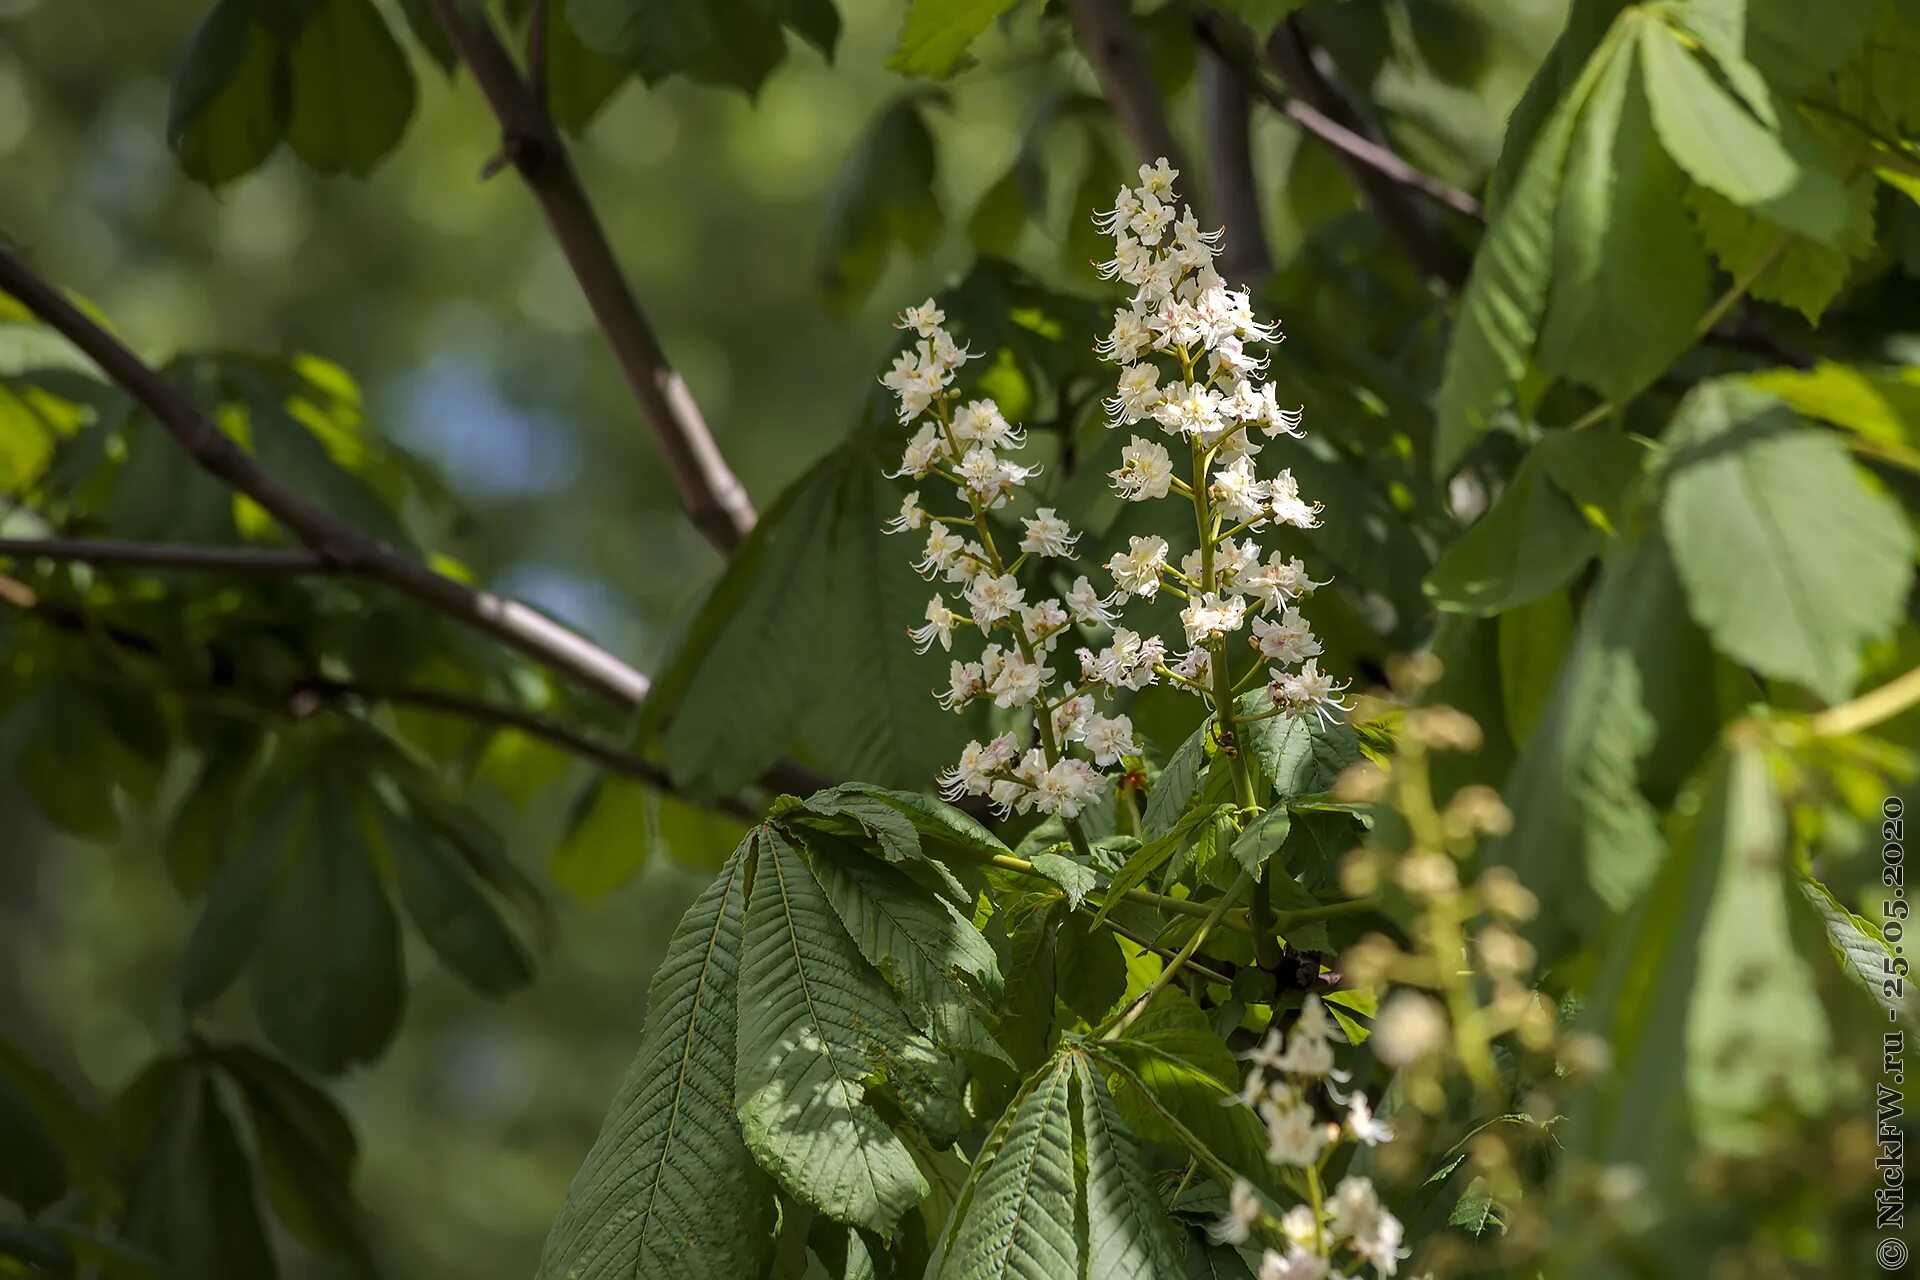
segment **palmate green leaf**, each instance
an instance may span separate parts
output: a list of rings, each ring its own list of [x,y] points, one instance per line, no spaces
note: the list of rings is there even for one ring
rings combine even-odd
[[[907,75],[946,79],[971,62],[967,47],[997,18],[1014,7],[1019,0],[911,0],[898,46],[886,64],[891,69]]]
[[[862,955],[880,971],[943,1046],[1003,1058],[1005,1054],[981,1025],[970,982],[984,1000],[996,1000],[1003,988],[997,957],[985,937],[952,902],[926,891],[900,871],[824,836],[807,841],[806,861]]]
[[[723,794],[749,784],[802,737],[827,770],[884,785],[921,783],[956,754],[969,733],[969,720],[943,711],[928,692],[941,685],[945,668],[936,655],[916,655],[902,631],[924,611],[927,586],[911,570],[908,548],[883,538],[878,528],[900,501],[873,438],[858,435],[801,478],[764,517],[705,603],[649,703],[673,717],[663,737],[674,779],[702,795]]]
[[[1440,608],[1490,617],[1527,603],[1560,588],[1595,555],[1601,536],[1560,488],[1549,481],[1542,455],[1537,451],[1529,454],[1500,498],[1443,555],[1424,584],[1427,596]]]
[[[1435,465],[1443,473],[1451,470],[1472,443],[1491,428],[1523,372],[1534,347],[1552,273],[1555,220],[1562,178],[1589,74],[1583,73],[1580,84],[1560,102],[1539,132],[1512,189],[1476,255],[1446,359],[1438,406]],[[1598,56],[1612,56],[1612,45],[1606,45]]]
[[[1127,891],[1141,886],[1164,864],[1195,838],[1200,831],[1231,805],[1203,805],[1183,813],[1166,833],[1146,843],[1132,853],[1107,886],[1102,904],[1092,921],[1095,925],[1103,922],[1119,905]]]
[[[1066,911],[1063,898],[1055,895],[1035,896],[995,915],[998,936],[1001,940],[1005,996],[1000,1005],[996,1039],[1006,1047],[1018,1068],[1030,1071],[1049,1056],[1055,1029],[1058,986],[1057,953],[1057,924]]]
[[[1570,146],[1555,218],[1553,279],[1537,354],[1541,366],[1619,400],[1639,391],[1687,347],[1711,297],[1708,265],[1683,204],[1686,183],[1655,137],[1640,66],[1635,58],[1615,57],[1597,81]]]
[[[1727,90],[1681,42],[1679,31],[1661,20],[1638,23],[1637,48],[1646,79],[1653,125],[1665,150],[1696,182],[1781,226],[1824,243],[1836,243],[1849,223],[1849,200],[1845,187],[1828,165],[1811,134],[1786,105],[1773,106],[1767,120],[1755,116],[1752,106]],[[1752,74],[1737,61],[1717,59],[1724,74],[1737,83]]]
[[[547,107],[555,122],[571,133],[582,134],[628,79],[631,69],[594,51],[578,36],[570,12],[578,0],[554,0],[545,6],[546,21]]]
[[[1875,188],[1871,179],[1862,177],[1847,184],[1848,221],[1832,245],[1797,234],[1701,186],[1690,193],[1688,203],[1703,239],[1723,269],[1740,280],[1752,280],[1747,291],[1755,297],[1793,307],[1815,324],[1844,288],[1856,269],[1871,257],[1875,246]]]
[[[1495,619],[1498,632],[1498,664],[1502,707],[1508,732],[1515,744],[1525,747],[1547,706],[1557,677],[1575,632],[1576,620],[1567,592],[1557,592],[1501,614]]]
[[[777,828],[761,827],[753,837],[756,871],[747,911],[740,993],[739,1051],[735,1082],[739,1123],[750,1151],[790,1194],[837,1220],[890,1238],[899,1221],[929,1190],[904,1144],[864,1099],[869,1083],[887,1082],[923,1127],[940,1128],[934,1047],[913,1027],[885,983],[860,952],[797,848]]]
[[[187,1276],[269,1277],[276,1274],[272,1254],[261,1225],[248,1160],[212,1075],[185,1061],[174,1059],[155,1065],[136,1082],[121,1106],[140,1112],[140,1153],[122,1221],[123,1239],[168,1265],[171,1274]]]
[[[756,844],[751,836],[682,918],[648,990],[648,1022],[637,1057],[546,1241],[537,1280],[621,1280],[640,1275],[669,1280],[759,1276],[772,1256],[774,1213],[773,1185],[748,1152],[733,1114],[738,1002],[747,875]]]
[[[1158,1280],[1178,1273],[1180,1256],[1171,1222],[1153,1191],[1148,1166],[1133,1135],[1126,1129],[1102,1079],[1089,1069],[1086,1059],[1076,1054],[1072,1060],[1078,1077],[1081,1131],[1085,1150],[1085,1213],[1087,1224],[1086,1275],[1104,1280]]]
[[[1683,1213],[1688,1150],[1693,1142],[1727,1153],[1752,1153],[1768,1134],[1778,1137],[1782,1108],[1813,1114],[1825,1106],[1833,1083],[1826,1022],[1789,926],[1785,816],[1759,746],[1736,743],[1701,772],[1677,808],[1672,859],[1607,948],[1588,1017],[1613,1048],[1614,1064],[1606,1085],[1580,1099],[1569,1117],[1568,1148],[1581,1159],[1635,1164],[1648,1174],[1647,1204],[1669,1213]]]
[[[1764,83],[1795,90],[1817,85],[1852,55],[1874,26],[1876,15],[1883,7],[1881,0],[1829,0],[1819,8],[1816,21],[1809,21],[1809,12],[1794,0],[1691,0],[1680,15],[1688,31],[1702,41],[1720,61],[1750,63]]]
[[[878,113],[835,179],[823,223],[818,284],[830,305],[839,311],[851,311],[876,285],[896,243],[920,255],[930,251],[944,222],[937,196],[935,144],[914,95],[898,98]]]
[[[197,27],[173,84],[168,107],[167,140],[188,176],[216,188],[255,169],[271,155],[285,134],[289,111],[289,96],[279,48],[266,29],[254,21],[252,0],[219,0]]]
[[[1889,994],[1884,981],[1890,976],[1887,966],[1898,952],[1886,939],[1880,925],[1856,914],[1839,901],[1826,885],[1808,875],[1801,875],[1800,889],[1826,928],[1834,956],[1843,969],[1859,981],[1888,1013],[1911,1021],[1915,1013],[1915,997],[1910,986],[1898,997]]]
[[[987,855],[1010,853],[1005,843],[965,812],[923,794],[885,789],[865,782],[851,782],[809,796],[805,808],[811,812],[852,817],[878,841],[883,854],[894,861],[925,856],[924,842],[956,847]]]
[[[1185,739],[1168,760],[1153,783],[1142,816],[1141,834],[1149,841],[1155,840],[1173,829],[1198,793],[1206,768],[1212,724],[1210,716]]]
[[[1712,1149],[1757,1155],[1777,1133],[1772,1122],[1782,1103],[1810,1117],[1822,1112],[1833,1096],[1829,1027],[1809,969],[1795,942],[1788,912],[1799,896],[1791,868],[1787,816],[1762,750],[1752,744],[1734,747],[1710,781],[1694,834],[1698,856],[1718,863],[1713,900],[1699,936],[1700,960],[1684,1041],[1691,1115],[1701,1140]]]
[[[1098,876],[1092,868],[1064,854],[1050,851],[1033,854],[1031,861],[1034,869],[1061,889],[1065,893],[1069,911],[1077,911],[1089,893],[1098,887]]]
[[[254,1010],[270,1040],[295,1061],[327,1074],[379,1057],[397,1028],[405,998],[398,922],[371,860],[359,797],[336,781],[310,796],[311,821],[293,829],[294,846],[281,855],[284,863],[273,905],[253,963],[252,988]]]
[[[1781,400],[1797,413],[1849,431],[1874,452],[1920,472],[1920,367],[1907,366],[1883,368],[1852,366],[1823,361],[1810,370],[1775,369],[1748,376],[1748,384]]]
[[[1081,1246],[1075,1224],[1080,1192],[1076,1175],[1073,1092],[1079,1069],[1076,1057],[1064,1055],[1053,1059],[1017,1101],[1000,1146],[980,1167],[951,1243],[927,1280],[1057,1280],[1084,1275]]]
[[[1677,412],[1661,517],[1693,616],[1726,655],[1769,676],[1800,682],[1831,701],[1842,699],[1854,685],[1865,645],[1892,634],[1913,578],[1913,533],[1895,502],[1866,486],[1839,439],[1806,428],[1781,401],[1738,382],[1721,381],[1696,388]]]
[[[496,998],[525,985],[533,975],[532,960],[497,908],[459,864],[457,856],[442,845],[415,816],[382,804],[376,806],[383,846],[399,887],[401,901],[424,939],[447,966],[474,990]]]
[[[237,1085],[249,1119],[261,1176],[277,1215],[301,1241],[315,1249],[341,1257],[357,1275],[372,1276],[376,1271],[349,1185],[357,1148],[350,1124],[331,1099],[284,1064],[244,1046],[224,1046],[218,1050],[218,1064]]]
[[[325,0],[307,16],[286,54],[292,93],[285,134],[292,149],[317,172],[368,176],[401,141],[415,111],[416,87],[410,61],[372,0]]]
[[[1284,844],[1292,829],[1292,815],[1284,803],[1268,810],[1250,823],[1234,840],[1229,850],[1235,864],[1242,870],[1258,872]]]
[[[53,1147],[62,1188],[71,1185],[96,1196],[111,1197],[117,1181],[119,1157],[113,1137],[97,1113],[85,1105],[51,1072],[4,1037],[0,1037],[0,1092],[9,1092],[15,1104],[32,1115],[28,1127],[38,1130]],[[22,1168],[0,1173],[0,1188],[22,1175]],[[25,1208],[28,1200],[1,1188],[0,1195],[9,1195]],[[23,1137],[20,1146],[7,1146],[7,1151],[26,1150]]]
[[[1665,847],[1642,787],[1649,782],[1664,791],[1688,773],[1712,739],[1722,717],[1712,656],[1699,630],[1690,624],[1668,550],[1658,536],[1649,536],[1611,558],[1589,603],[1545,709],[1503,792],[1514,815],[1513,831],[1488,851],[1493,860],[1511,865],[1542,901],[1534,938],[1549,961],[1589,928],[1597,911],[1625,909],[1656,873]]]
[[[1313,717],[1281,715],[1255,721],[1242,727],[1247,748],[1272,790],[1273,801],[1282,802],[1328,791],[1341,772],[1361,758],[1359,737],[1352,725],[1344,721],[1323,724]],[[1261,714],[1272,709],[1271,696],[1264,690],[1256,690],[1241,696],[1236,705],[1238,714]]]

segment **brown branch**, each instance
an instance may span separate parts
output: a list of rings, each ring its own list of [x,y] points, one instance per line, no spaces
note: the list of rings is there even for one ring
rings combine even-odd
[[[684,795],[664,767],[624,749],[537,714],[487,700],[449,692],[424,688],[374,686],[351,681],[316,679],[299,683],[290,702],[299,714],[304,704],[348,700],[403,706],[520,732],[666,794]],[[736,797],[726,797],[713,802],[712,807],[748,823],[758,820],[759,810]]]
[[[612,772],[663,792],[689,799],[663,767],[632,752],[544,716],[480,698],[445,691],[407,687],[376,687],[358,681],[315,678],[296,683],[281,707],[247,713],[267,723],[308,715],[319,701],[381,702],[464,718],[485,725],[519,731]],[[0,555],[30,555],[126,567],[180,568],[278,572],[330,572],[316,563],[294,563],[308,553],[256,551],[242,556],[229,549],[137,544],[88,543],[62,539],[0,540]],[[158,660],[161,647],[146,635],[108,624],[65,602],[47,600],[19,579],[0,573],[0,602],[68,634],[99,637],[143,658]],[[802,766],[781,762],[760,781],[766,790],[809,794],[832,783]],[[721,797],[710,806],[749,823],[758,819],[760,810],[737,797]],[[171,688],[167,691],[206,706],[211,690]]]
[[[1403,179],[1390,178],[1378,163],[1363,163],[1351,148],[1334,150],[1334,155],[1391,237],[1420,273],[1458,288],[1467,280],[1470,258],[1428,218],[1426,210],[1407,198],[1415,187]],[[1311,44],[1295,15],[1277,26],[1266,44],[1266,59],[1290,90],[1289,100],[1297,100],[1380,152],[1392,154],[1383,141],[1351,103],[1335,78],[1335,70]]]
[[[548,26],[550,20],[548,0],[532,0],[528,11],[527,50],[527,73],[530,96],[541,113],[548,113],[549,105],[547,52],[549,35]]]
[[[1239,77],[1219,53],[1204,47],[1198,51],[1203,135],[1214,213],[1226,233],[1218,267],[1230,284],[1241,286],[1259,285],[1272,273],[1273,265],[1267,242],[1253,160],[1250,135],[1250,101]]]
[[[1164,156],[1177,168],[1184,169],[1180,148],[1174,137],[1165,109],[1154,87],[1146,53],[1123,0],[1065,0],[1080,43],[1094,69],[1113,113],[1142,163],[1151,163]]]
[[[1205,12],[1196,17],[1195,28],[1200,41],[1220,57],[1241,79],[1244,87],[1334,152],[1345,164],[1366,167],[1381,180],[1401,187],[1475,222],[1486,222],[1484,207],[1472,195],[1416,168],[1378,140],[1344,124],[1311,103],[1289,95],[1267,79],[1246,46],[1246,31],[1219,13]]]
[[[45,538],[0,538],[0,558],[43,559],[105,567],[276,575],[340,575],[343,567],[315,551],[291,548],[231,547],[142,543],[108,539]]]
[[[517,169],[537,200],[630,389],[661,445],[688,517],[715,547],[727,554],[737,547],[758,518],[745,490],[720,453],[686,385],[670,363],[657,336],[628,285],[553,122],[523,78],[484,13],[467,13],[460,0],[427,0],[470,71],[502,127],[503,157]]]
[[[0,286],[77,347],[154,418],[204,470],[257,503],[304,544],[342,573],[377,581],[519,651],[544,666],[616,700],[636,705],[649,693],[650,678],[608,651],[525,605],[471,587],[439,573],[342,522],[276,479],[157,372],[7,250],[0,248]]]

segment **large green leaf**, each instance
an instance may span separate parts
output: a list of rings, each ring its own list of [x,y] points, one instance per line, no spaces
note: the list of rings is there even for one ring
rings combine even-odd
[[[416,88],[410,61],[372,0],[326,0],[308,16],[287,51],[287,65],[292,78],[291,101],[285,132],[291,148],[318,172],[367,176],[402,139],[415,109]]]
[[[954,1048],[1004,1057],[980,1023],[975,1000],[996,998],[1002,986],[996,953],[971,920],[950,901],[924,889],[899,870],[825,836],[809,842],[807,861],[860,951],[886,978],[941,1043]]]
[[[207,14],[195,32],[173,83],[168,109],[167,138],[183,169],[196,180],[216,188],[257,168],[276,149],[285,131],[289,112],[288,85],[280,50],[267,31],[252,19],[252,0],[221,0]]]
[[[124,1239],[169,1265],[172,1274],[187,1276],[270,1277],[276,1274],[271,1251],[261,1226],[247,1157],[212,1076],[187,1062],[170,1060],[149,1069],[129,1092],[141,1113],[144,1140],[121,1227]]]
[[[1568,153],[1555,222],[1553,280],[1539,342],[1539,361],[1548,370],[1584,383],[1617,401],[1639,391],[1689,345],[1695,325],[1711,300],[1708,266],[1683,204],[1684,179],[1655,139],[1640,67],[1634,58],[1614,57],[1593,90]]]
[[[835,179],[823,224],[819,283],[831,306],[844,311],[856,306],[878,283],[895,242],[918,254],[930,251],[944,221],[937,195],[935,143],[914,97],[902,97],[881,110]]]
[[[1476,439],[1491,429],[1533,351],[1553,269],[1555,221],[1563,175],[1589,75],[1583,74],[1582,83],[1557,106],[1535,139],[1512,190],[1477,253],[1447,355],[1439,397],[1435,463],[1442,472],[1449,470]],[[1597,56],[1612,57],[1613,45],[1607,44]]]
[[[1343,770],[1361,758],[1359,739],[1352,725],[1341,719],[1324,725],[1316,718],[1283,714],[1255,721],[1242,727],[1247,749],[1271,787],[1275,803],[1327,792]],[[1239,714],[1261,714],[1272,709],[1271,698],[1263,689],[1242,696],[1236,705]]]
[[[1784,401],[1796,413],[1834,425],[1855,435],[1870,452],[1904,463],[1909,469],[1920,473],[1920,367],[1872,368],[1822,362],[1809,370],[1779,369],[1749,376],[1749,384]]]
[[[1173,829],[1198,793],[1206,768],[1213,722],[1209,717],[1185,739],[1169,759],[1153,782],[1142,817],[1141,835],[1153,841]]]
[[[218,1052],[218,1062],[238,1086],[253,1130],[255,1152],[268,1195],[277,1213],[295,1235],[310,1247],[346,1259],[358,1275],[371,1276],[375,1269],[349,1185],[357,1148],[351,1125],[331,1099],[288,1066],[247,1047],[224,1046]]]
[[[405,995],[398,923],[373,865],[362,824],[367,818],[355,792],[336,783],[314,794],[312,823],[295,830],[296,845],[283,855],[288,859],[252,972],[253,1006],[268,1037],[294,1060],[327,1074],[373,1059],[383,1051],[398,1026]]]
[[[740,994],[739,1052],[735,1077],[739,1121],[748,1147],[789,1193],[839,1221],[866,1228],[886,1237],[929,1190],[906,1147],[864,1098],[869,1082],[906,1080],[930,1046],[911,1026],[880,976],[861,954],[797,848],[778,830],[763,826],[754,834],[754,882],[747,908]]]
[[[1599,534],[1559,487],[1550,482],[1541,451],[1530,453],[1501,497],[1445,552],[1425,582],[1426,595],[1440,608],[1489,617],[1539,598],[1561,587],[1591,559],[1599,547]]]
[[[1858,675],[1863,648],[1896,627],[1913,575],[1913,534],[1895,502],[1867,487],[1839,439],[1806,428],[1780,400],[1741,383],[1724,381],[1697,387],[1677,413],[1661,517],[1692,613],[1724,654],[1767,675],[1797,681],[1832,701],[1845,697]]]
[[[1829,244],[1838,240],[1847,225],[1849,202],[1845,187],[1827,165],[1811,135],[1786,106],[1775,107],[1765,121],[1730,91],[1682,44],[1678,31],[1660,20],[1639,23],[1638,48],[1647,83],[1653,123],[1664,148],[1696,182],[1786,228]],[[1732,79],[1751,72],[1742,65],[1722,60],[1721,69]]]
[[[1549,960],[1588,930],[1596,912],[1626,909],[1656,873],[1665,847],[1641,784],[1676,785],[1712,739],[1719,720],[1713,659],[1700,632],[1689,624],[1668,550],[1658,536],[1648,536],[1610,560],[1589,603],[1550,697],[1504,791],[1514,817],[1513,831],[1490,851],[1494,860],[1510,864],[1542,900],[1535,936]]]
[[[998,1150],[983,1154],[983,1165],[951,1244],[927,1280],[1051,1280],[1082,1275],[1083,1257],[1075,1219],[1080,1198],[1075,1158],[1073,1091],[1079,1068],[1073,1055],[1054,1058],[1018,1101]]]
[[[381,804],[377,809],[384,845],[398,884],[401,899],[419,931],[440,958],[475,991],[499,997],[526,984],[534,974],[531,959],[494,904],[464,870],[455,855],[437,840],[433,831],[407,814]]]
[[[1847,184],[1848,220],[1832,244],[1800,235],[1705,188],[1695,188],[1688,201],[1703,240],[1723,269],[1740,280],[1751,281],[1747,291],[1755,297],[1793,307],[1816,324],[1862,264],[1871,258],[1875,247],[1875,185],[1870,178],[1860,177]]]
[[[682,918],[648,990],[648,1019],[638,1054],[547,1239],[538,1273],[539,1280],[609,1280],[642,1276],[671,1280],[761,1276],[773,1249],[774,1203],[772,1184],[751,1158],[733,1116],[738,988],[747,879],[755,845],[751,836]]]
[[[762,521],[706,601],[655,695],[674,718],[663,737],[674,778],[704,794],[729,792],[754,780],[802,737],[824,768],[885,785],[921,785],[965,743],[969,721],[942,711],[930,691],[942,685],[944,669],[937,657],[914,654],[903,629],[923,612],[929,588],[911,570],[906,549],[877,532],[898,499],[873,440],[863,435],[844,445],[794,484]]]
[[[888,60],[888,67],[903,74],[945,79],[971,62],[966,48],[999,16],[1014,7],[1018,0],[911,0],[897,49]]]
[[[1079,1082],[1081,1130],[1085,1149],[1085,1213],[1087,1225],[1086,1274],[1106,1280],[1156,1280],[1178,1273],[1180,1255],[1169,1219],[1153,1190],[1148,1167],[1137,1142],[1123,1123],[1103,1080],[1089,1069],[1084,1057],[1073,1056]]]
[[[1645,1202],[1659,1213],[1683,1213],[1690,1145],[1699,1142],[1730,1152],[1752,1151],[1754,1137],[1777,1128],[1782,1106],[1815,1112],[1833,1086],[1825,1018],[1815,1001],[1784,910],[1788,874],[1783,815],[1759,747],[1742,743],[1716,759],[1689,788],[1676,810],[1672,854],[1656,883],[1608,943],[1587,1020],[1609,1042],[1614,1062],[1604,1085],[1581,1096],[1569,1117],[1566,1146],[1585,1161],[1636,1166],[1648,1177]]]
[[[1719,864],[1713,900],[1699,936],[1700,960],[1685,1040],[1688,1092],[1693,1120],[1701,1139],[1712,1148],[1750,1155],[1762,1153],[1773,1136],[1782,1104],[1809,1116],[1819,1115],[1833,1097],[1829,1026],[1806,961],[1795,942],[1789,911],[1802,908],[1789,845],[1787,816],[1762,750],[1753,744],[1734,747],[1709,791],[1695,832],[1699,855]]]

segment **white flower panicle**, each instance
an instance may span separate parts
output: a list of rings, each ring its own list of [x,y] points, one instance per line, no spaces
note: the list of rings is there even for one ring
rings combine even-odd
[[[1033,734],[1023,748],[1010,735],[971,744],[941,778],[946,797],[983,796],[1003,812],[1041,812],[1071,820],[1110,793],[1109,770],[1124,769],[1140,748],[1127,715],[1096,710],[1094,700],[1168,681],[1223,708],[1236,690],[1264,675],[1276,714],[1327,721],[1347,709],[1341,686],[1316,665],[1321,649],[1299,607],[1319,586],[1299,560],[1260,548],[1251,535],[1271,527],[1317,528],[1321,507],[1302,496],[1290,470],[1262,475],[1258,457],[1268,440],[1301,436],[1301,411],[1283,407],[1258,349],[1282,340],[1277,326],[1256,319],[1248,292],[1231,289],[1215,268],[1222,232],[1203,230],[1175,193],[1176,171],[1163,159],[1141,171],[1095,223],[1115,244],[1100,273],[1134,289],[1094,351],[1121,368],[1114,393],[1104,402],[1109,426],[1135,428],[1109,479],[1129,503],[1179,496],[1192,505],[1202,544],[1177,562],[1165,537],[1137,536],[1103,563],[1110,591],[1081,575],[1058,597],[1028,598],[1037,575],[1020,573],[1032,560],[1073,561],[1080,536],[1052,506],[1018,518],[1017,539],[989,513],[1013,504],[1040,469],[1016,459],[1027,438],[992,399],[967,397],[956,382],[973,353],[944,328],[946,316],[933,299],[905,311],[896,323],[912,340],[881,378],[908,433],[896,475],[922,482],[884,529],[926,537],[916,571],[944,585],[910,635],[916,649],[951,651],[961,629],[978,628],[984,647],[977,661],[953,660],[941,704],[957,712],[981,700],[1028,713]],[[1120,609],[1132,599],[1154,600],[1163,590],[1181,603],[1181,650],[1120,625]],[[1305,1152],[1325,1126],[1289,1112],[1287,1151]],[[1051,664],[1068,630],[1087,643],[1066,646],[1079,660],[1078,680],[1060,678]],[[927,500],[929,482],[950,485],[956,501],[945,511]],[[1243,677],[1248,648],[1257,656]]]
[[[1333,1024],[1321,1000],[1310,994],[1290,1031],[1271,1030],[1263,1042],[1240,1056],[1250,1065],[1241,1093],[1229,1102],[1252,1107],[1264,1123],[1269,1141],[1268,1158],[1283,1168],[1304,1171],[1315,1183],[1331,1149],[1344,1142],[1367,1146],[1392,1141],[1392,1128],[1374,1115],[1369,1099],[1357,1090],[1343,1097],[1335,1085],[1347,1077],[1335,1068],[1332,1041]],[[1408,1253],[1402,1246],[1403,1224],[1382,1205],[1369,1178],[1348,1175],[1320,1205],[1296,1204],[1276,1220],[1287,1248],[1265,1250],[1259,1275],[1265,1280],[1347,1280],[1347,1274],[1332,1267],[1335,1258],[1350,1258],[1390,1278]],[[1228,1211],[1209,1231],[1215,1242],[1243,1244],[1270,1212],[1253,1187],[1238,1182],[1230,1194]],[[1345,1106],[1345,1120],[1328,1119],[1333,1103]]]

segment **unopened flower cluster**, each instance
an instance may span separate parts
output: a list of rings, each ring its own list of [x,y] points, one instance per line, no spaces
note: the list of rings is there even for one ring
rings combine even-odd
[[[1315,1179],[1331,1153],[1343,1142],[1372,1146],[1393,1139],[1391,1129],[1374,1115],[1367,1098],[1357,1090],[1343,1096],[1338,1087],[1348,1076],[1335,1068],[1329,1016],[1317,997],[1309,997],[1290,1032],[1271,1031],[1264,1042],[1241,1056],[1251,1064],[1239,1100],[1254,1109],[1267,1127],[1269,1160],[1281,1167],[1304,1172]],[[1215,1243],[1244,1244],[1262,1221],[1275,1216],[1286,1247],[1265,1250],[1259,1280],[1343,1280],[1348,1273],[1336,1269],[1336,1263],[1370,1266],[1382,1276],[1393,1276],[1406,1255],[1401,1222],[1383,1206],[1369,1178],[1351,1175],[1344,1177],[1318,1208],[1303,1202],[1273,1216],[1258,1192],[1246,1181],[1237,1181],[1230,1192],[1228,1213],[1211,1229]],[[1346,1111],[1342,1121],[1324,1121],[1315,1105],[1321,1092]]]
[[[919,573],[942,584],[912,638],[923,653],[935,643],[951,652],[956,630],[977,627],[986,644],[976,661],[953,660],[943,704],[957,710],[983,698],[1002,708],[1031,709],[1038,740],[1023,747],[1012,734],[970,744],[943,777],[944,795],[984,795],[1002,812],[1034,810],[1071,819],[1107,792],[1106,771],[1139,750],[1127,716],[1103,714],[1096,700],[1166,681],[1222,704],[1228,697],[1226,674],[1238,635],[1260,655],[1274,705],[1286,714],[1327,719],[1344,708],[1339,687],[1317,666],[1322,647],[1297,608],[1318,586],[1299,559],[1262,551],[1254,536],[1271,526],[1316,527],[1320,507],[1302,497],[1290,470],[1261,477],[1257,458],[1266,439],[1301,435],[1300,413],[1281,407],[1255,348],[1280,340],[1276,329],[1255,319],[1247,292],[1230,289],[1213,265],[1222,233],[1204,231],[1173,195],[1174,172],[1164,160],[1141,168],[1139,187],[1124,187],[1098,224],[1116,246],[1102,273],[1135,289],[1096,352],[1121,367],[1115,394],[1105,402],[1110,425],[1131,432],[1112,482],[1121,497],[1139,503],[1178,494],[1198,511],[1202,546],[1174,562],[1166,538],[1141,535],[1090,575],[1081,572],[1059,597],[1029,599],[1016,574],[1033,558],[1073,561],[1079,535],[1050,507],[1024,519],[1016,554],[997,546],[987,514],[1004,506],[1040,470],[1016,460],[1025,438],[989,399],[971,399],[955,385],[971,352],[942,327],[946,316],[930,301],[903,314],[899,324],[917,337],[881,381],[897,398],[900,421],[913,429],[896,474],[952,486],[964,510],[937,511],[912,492],[888,530],[926,536]],[[1184,601],[1178,642],[1121,626],[1120,612],[1133,598],[1151,600],[1163,591]],[[1105,640],[1072,648],[1077,670],[1065,678],[1057,668],[1068,633]]]

